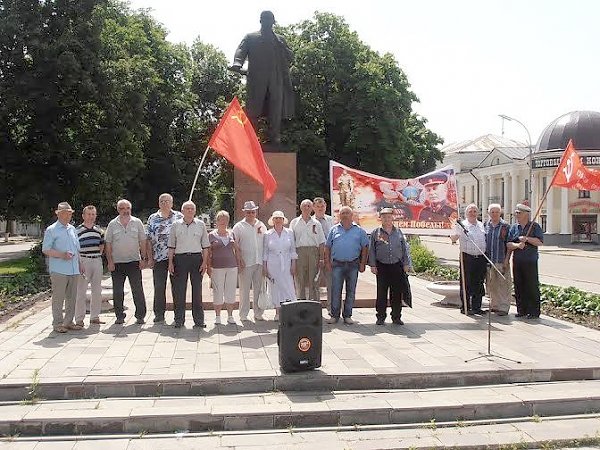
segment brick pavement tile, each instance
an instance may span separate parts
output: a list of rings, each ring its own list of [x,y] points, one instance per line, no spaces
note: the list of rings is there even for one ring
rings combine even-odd
[[[172,450],[174,449],[181,450],[194,449],[192,450],[203,449],[213,449],[220,448],[220,442],[222,438],[215,436],[205,436],[201,438],[186,438],[184,433],[179,437],[156,439],[141,438],[129,440],[127,450],[155,450],[159,448],[162,450]]]
[[[75,442],[66,442],[58,441],[60,442],[45,441],[41,441],[35,446],[35,450],[70,450],[74,448]]]
[[[574,419],[561,421],[543,420],[540,422],[528,422],[515,424],[516,428],[532,438],[536,441],[541,442],[550,440],[563,439],[567,440],[572,439],[577,439],[583,437],[591,437],[596,438],[600,437],[600,419],[596,418]]]
[[[129,439],[103,439],[101,440],[87,440],[77,441],[74,446],[72,450],[126,450],[129,444]]]
[[[0,450],[33,450],[38,443],[34,441],[33,442],[21,441],[0,441]]]

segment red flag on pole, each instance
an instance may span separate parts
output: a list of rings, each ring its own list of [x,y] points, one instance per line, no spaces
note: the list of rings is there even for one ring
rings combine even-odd
[[[600,190],[600,171],[587,168],[581,161],[581,158],[575,149],[572,140],[570,140],[564,152],[560,163],[555,173],[549,186],[564,187],[574,189],[592,191]]]
[[[264,189],[264,197],[266,201],[271,199],[277,188],[277,184],[264,158],[262,149],[252,125],[239,103],[238,98],[234,97],[220,121],[216,130],[212,136],[208,145],[228,160],[237,168],[261,184]]]

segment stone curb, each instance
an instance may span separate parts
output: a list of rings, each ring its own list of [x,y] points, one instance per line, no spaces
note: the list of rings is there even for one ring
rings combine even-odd
[[[582,368],[513,369],[472,372],[465,371],[430,373],[330,375],[319,371],[312,371],[288,374],[267,374],[260,376],[237,376],[233,375],[221,379],[219,375],[205,378],[177,377],[168,379],[160,376],[116,376],[108,377],[92,376],[77,378],[46,380],[40,381],[35,388],[36,397],[47,400],[123,397],[222,395],[279,391],[318,391],[376,389],[414,389],[461,386],[474,386],[536,382],[591,380],[600,379],[600,367]],[[6,380],[0,380],[0,401],[21,401],[30,397],[31,380]]]
[[[0,433],[6,435],[56,435],[144,433],[166,433],[184,430],[189,432],[288,429],[302,427],[341,427],[355,425],[429,424],[430,428],[436,428],[436,422],[465,421],[582,414],[600,408],[600,386],[581,384],[565,386],[570,394],[560,393],[562,386],[548,385],[521,385],[512,396],[505,391],[514,389],[508,386],[485,387],[460,390],[453,389],[379,392],[366,394],[339,392],[327,395],[320,394],[288,397],[282,394],[269,394],[238,398],[234,397],[150,399],[118,399],[93,401],[45,402],[33,405],[12,405],[0,407]]]

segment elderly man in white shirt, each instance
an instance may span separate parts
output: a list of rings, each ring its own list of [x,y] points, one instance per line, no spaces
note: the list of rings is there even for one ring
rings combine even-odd
[[[482,222],[477,219],[479,211],[475,204],[469,204],[465,209],[465,220],[456,223],[450,238],[454,244],[459,239],[459,243],[461,255],[460,260],[462,265],[460,286],[461,292],[461,298],[465,299],[463,291],[463,284],[465,285],[467,311],[464,310],[464,299],[461,307],[461,313],[469,315],[480,315],[484,313],[481,308],[482,298],[485,292],[484,287],[484,280],[486,275],[487,265],[487,261],[483,253],[486,248],[486,236],[485,229]],[[464,284],[462,278],[463,274],[464,275]]]
[[[324,248],[325,238],[321,223],[311,215],[313,208],[313,204],[311,200],[305,198],[300,205],[301,215],[293,219],[290,224],[290,228],[294,233],[296,247],[296,251],[298,255],[296,277],[297,275],[297,292],[298,298],[319,301],[320,297],[318,287],[318,282],[315,282],[315,278],[319,270],[324,264]]]
[[[263,241],[267,229],[263,222],[257,219],[258,206],[252,201],[246,201],[243,208],[245,218],[235,224],[232,230],[235,240],[238,244],[240,249],[241,259],[239,274],[239,296],[240,302],[239,306],[240,320],[247,321],[250,307],[250,289],[252,286],[253,294],[253,303],[254,317],[256,321],[264,321],[263,314],[264,311],[258,306],[258,298],[261,290],[263,279]]]

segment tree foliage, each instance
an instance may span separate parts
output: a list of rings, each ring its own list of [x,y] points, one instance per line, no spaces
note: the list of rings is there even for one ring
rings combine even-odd
[[[436,160],[441,160],[441,154],[436,147],[443,141],[425,127],[426,121],[412,112],[412,104],[419,100],[411,90],[406,76],[391,54],[381,55],[369,48],[349,27],[342,18],[328,13],[316,13],[313,19],[280,29],[296,54],[292,74],[297,99],[297,116],[287,127],[284,137],[290,147],[298,152],[299,194],[301,198],[328,192],[328,161],[332,159],[355,168],[390,177],[405,177],[419,174],[434,168]]]
[[[198,40],[191,47],[167,41],[167,30],[145,10],[133,11],[119,0],[0,0],[0,217],[49,220],[57,202],[67,200],[78,210],[86,204],[96,204],[104,221],[114,215],[114,202],[123,196],[132,200],[135,214],[144,215],[155,209],[159,193],[172,192],[178,205],[187,198],[197,165],[223,111],[235,94],[243,97],[244,89],[239,76],[227,70],[228,60],[219,50]],[[436,147],[442,140],[426,128],[426,121],[411,110],[416,99],[404,73],[390,54],[380,55],[367,47],[339,16],[317,13],[313,19],[282,29],[297,57],[292,72],[297,98],[297,116],[284,127],[283,141],[298,154],[298,188],[300,199],[328,192],[328,159],[383,175],[401,177],[422,173],[432,168],[440,156]],[[230,164],[210,151],[193,197],[201,210],[232,209],[233,171]]]

